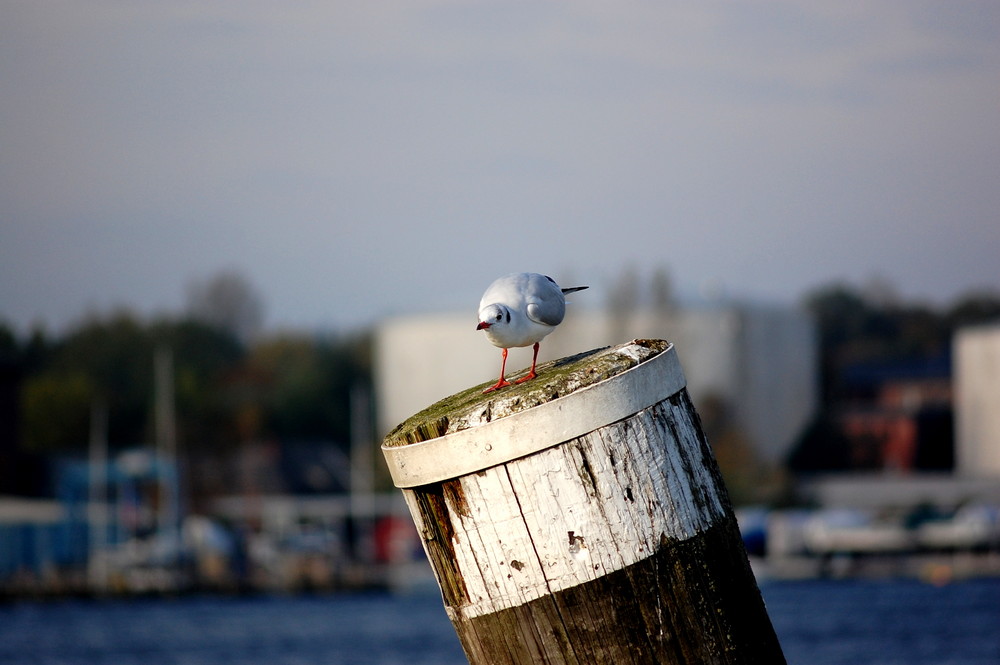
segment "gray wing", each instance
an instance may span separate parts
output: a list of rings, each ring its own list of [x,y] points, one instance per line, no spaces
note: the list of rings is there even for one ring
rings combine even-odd
[[[527,316],[532,320],[536,322],[551,326],[556,326],[563,320],[565,313],[565,304],[560,302],[556,304],[534,303],[529,303],[526,308]]]
[[[533,280],[526,296],[526,312],[529,319],[538,323],[551,326],[555,326],[562,322],[565,315],[565,299],[559,287],[550,278],[546,278]]]

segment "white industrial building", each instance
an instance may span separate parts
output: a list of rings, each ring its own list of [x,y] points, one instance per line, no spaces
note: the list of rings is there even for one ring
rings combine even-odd
[[[542,342],[538,363],[637,338],[664,338],[674,343],[686,375],[688,388],[697,409],[704,399],[720,399],[731,408],[733,417],[762,462],[780,462],[814,413],[818,398],[817,340],[812,320],[802,309],[726,304],[697,307],[610,313],[569,307],[565,322]],[[389,319],[377,327],[375,343],[375,377],[380,431],[383,435],[398,423],[436,401],[477,384],[497,380],[502,354],[474,329],[477,323],[475,312]],[[531,364],[531,348],[511,349],[507,367],[508,376]]]
[[[959,475],[969,477],[1000,477],[1000,325],[965,328],[957,333],[954,340],[953,363],[954,370],[956,437],[956,470]]]

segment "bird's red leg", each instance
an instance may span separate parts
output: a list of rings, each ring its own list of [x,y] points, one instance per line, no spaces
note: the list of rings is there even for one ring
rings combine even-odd
[[[512,385],[504,379],[506,359],[507,360],[508,351],[505,347],[502,351],[502,361],[500,377],[497,383],[483,391],[484,394],[498,389],[502,387]]]
[[[536,377],[537,375],[535,371],[537,357],[539,349],[539,344],[537,341],[533,346],[533,356],[532,365],[530,370],[528,374],[516,380],[515,383],[521,383]]]

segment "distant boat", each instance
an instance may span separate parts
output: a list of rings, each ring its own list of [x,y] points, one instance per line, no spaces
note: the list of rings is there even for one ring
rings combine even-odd
[[[972,505],[963,507],[957,511],[951,519],[926,522],[917,529],[916,538],[920,546],[927,549],[939,549],[970,550],[980,548],[990,548],[1000,546],[1000,508],[994,506]]]
[[[849,553],[880,553],[903,552],[912,550],[916,544],[915,535],[901,524],[875,522],[865,512],[845,509],[825,511],[819,513],[808,521],[803,534],[805,544],[808,550],[816,554]]]

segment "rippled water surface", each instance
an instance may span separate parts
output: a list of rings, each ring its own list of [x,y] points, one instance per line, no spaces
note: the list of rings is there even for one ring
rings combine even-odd
[[[167,600],[23,602],[0,605],[0,664],[140,665],[219,665],[229,663],[247,665],[458,665],[466,662],[437,594],[398,596],[371,593],[308,597],[211,598],[198,596]],[[911,581],[767,583],[761,586],[769,612],[790,663],[805,665],[1000,665],[1000,580],[982,580],[937,587]]]

